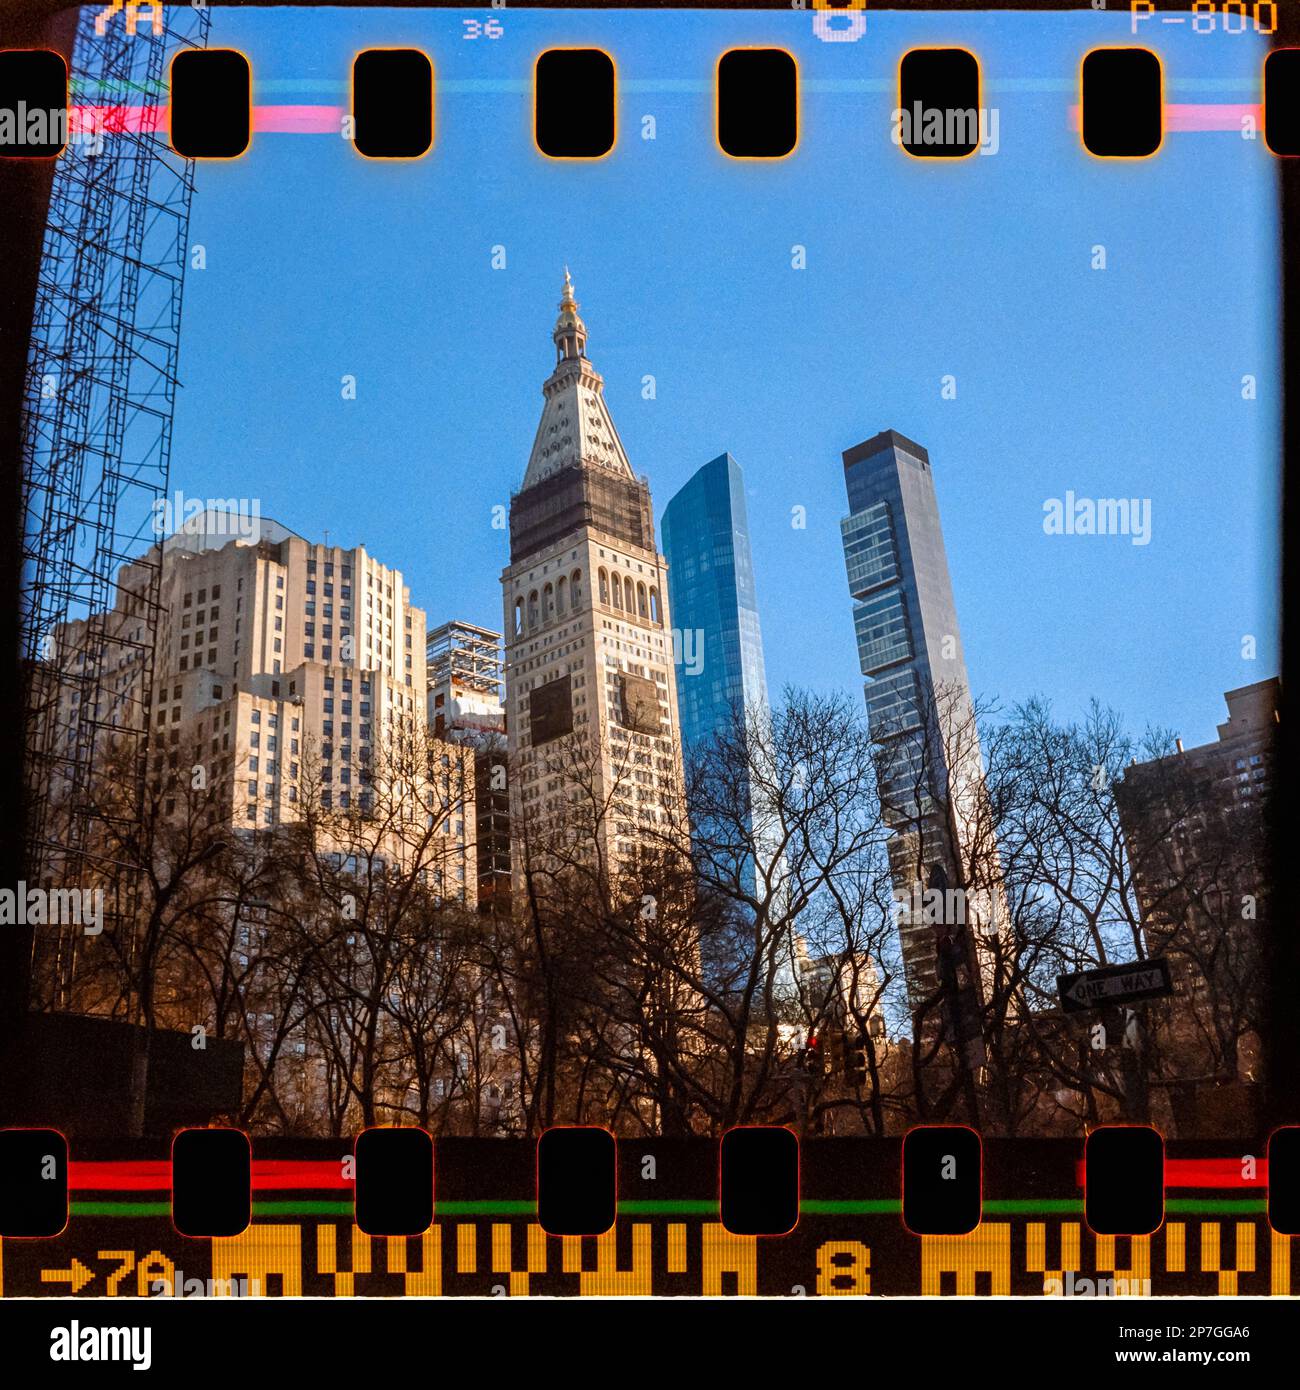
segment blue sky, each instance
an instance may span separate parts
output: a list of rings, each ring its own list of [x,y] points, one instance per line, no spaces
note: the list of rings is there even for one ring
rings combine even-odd
[[[1040,692],[1074,715],[1093,694],[1142,724],[1169,725],[1191,744],[1213,739],[1223,690],[1277,673],[1278,354],[1275,167],[1263,144],[1229,132],[1170,133],[1153,161],[1109,164],[1086,157],[1066,119],[1080,56],[1092,44],[1131,42],[1127,14],[872,15],[858,43],[822,43],[808,13],[502,12],[502,38],[463,38],[465,12],[214,11],[211,42],[250,55],[257,103],[345,104],[350,58],[359,47],[413,44],[431,53],[438,80],[436,149],[418,164],[366,163],[338,136],[261,134],[241,161],[199,166],[189,239],[206,247],[206,268],[188,275],[171,485],[191,496],[255,496],[263,511],[311,538],[358,544],[401,570],[432,625],[453,616],[499,627],[507,541],[491,514],[520,483],[540,411],[563,265],[571,266],[595,364],[634,469],[649,475],[657,514],[697,467],[728,449],[745,471],[769,684],[860,689],[837,522],[846,510],[840,451],[891,426],[930,449],[972,685],[1008,703]],[[951,165],[911,161],[887,139],[897,59],[908,46],[967,45],[981,58],[986,104],[1000,110],[1000,152]],[[598,44],[615,54],[621,86],[619,146],[597,165],[550,163],[536,152],[529,135],[531,66],[543,47]],[[728,162],[712,141],[712,67],[725,47],[767,42],[795,52],[803,86],[801,144],[779,165]],[[1138,39],[1161,52],[1170,103],[1253,102],[1264,49],[1257,36],[1170,30],[1146,23]],[[1043,503],[1075,496],[1151,498],[1152,540],[1044,535]],[[1257,636],[1257,659],[1242,660],[1242,634]],[[343,375],[357,377],[356,400],[341,399]],[[1107,270],[1090,268],[1096,244],[1106,246]],[[791,269],[793,246],[806,247],[807,269]],[[1257,400],[1241,399],[1246,374],[1257,378]],[[655,116],[656,139],[641,139],[642,116]],[[506,247],[507,269],[490,266],[495,245]],[[641,398],[644,375],[656,377],[656,399]]]

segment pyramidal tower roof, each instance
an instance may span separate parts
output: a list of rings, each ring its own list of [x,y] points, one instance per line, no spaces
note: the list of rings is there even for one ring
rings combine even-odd
[[[566,266],[559,312],[552,335],[557,354],[555,370],[543,385],[544,405],[522,486],[525,490],[566,468],[579,467],[601,470],[629,479],[636,479],[603,396],[603,379],[586,357],[587,330],[579,312],[572,281]]]

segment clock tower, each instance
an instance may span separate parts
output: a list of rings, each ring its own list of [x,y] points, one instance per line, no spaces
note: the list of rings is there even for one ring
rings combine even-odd
[[[502,575],[506,639],[505,664],[508,739],[512,765],[512,815],[517,837],[534,851],[554,846],[568,862],[593,856],[611,880],[634,868],[645,850],[685,836],[682,758],[665,558],[656,546],[648,482],[634,473],[606,403],[602,378],[586,355],[587,334],[567,268],[553,336],[555,367],[542,386],[542,413],[521,487],[510,506],[510,562]]]

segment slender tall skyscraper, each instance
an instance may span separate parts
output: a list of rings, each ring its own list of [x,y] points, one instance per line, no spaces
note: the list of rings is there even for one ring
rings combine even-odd
[[[609,808],[587,835],[597,838],[603,864],[626,869],[644,847],[654,848],[683,826],[681,750],[664,562],[655,545],[648,482],[634,474],[603,395],[603,381],[586,355],[587,334],[567,271],[554,332],[555,368],[542,386],[543,410],[521,487],[510,505],[510,563],[502,574],[506,628],[505,683],[509,751],[518,769],[512,784],[511,819],[517,834],[545,833],[567,826],[581,839],[566,770],[584,764],[589,784],[580,805]],[[556,740],[568,740],[568,759],[555,755]]]
[[[690,750],[727,723],[734,708],[766,707],[768,699],[764,660],[752,564],[742,470],[728,452],[703,465],[667,504],[661,523],[663,549],[669,565],[668,582],[677,640],[676,647],[677,688],[684,743]]]
[[[883,814],[892,831],[890,851],[906,980],[914,1010],[943,986],[961,993],[959,1030],[968,1038],[986,961],[980,947],[1000,928],[1002,892],[987,809],[981,756],[929,457],[924,447],[888,429],[843,453],[850,514],[841,525],[870,729],[882,749],[880,787]]]
[[[686,751],[702,749],[714,734],[727,728],[737,714],[761,716],[768,708],[768,693],[752,562],[742,470],[728,452],[703,465],[667,504],[661,524],[675,634],[677,689]],[[725,870],[752,885],[745,890],[771,902],[774,918],[782,912],[785,868],[775,810],[750,788],[745,794],[751,855]],[[792,990],[796,978],[794,942],[786,939],[778,952],[778,985],[783,993]],[[724,974],[742,963],[725,951],[705,964]]]

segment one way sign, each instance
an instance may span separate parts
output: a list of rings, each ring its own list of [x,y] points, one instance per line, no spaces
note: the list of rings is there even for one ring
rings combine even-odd
[[[1172,984],[1167,960],[1163,957],[1155,957],[1145,961],[1104,967],[1076,974],[1058,976],[1058,993],[1065,1012],[1075,1012],[1172,994]]]

